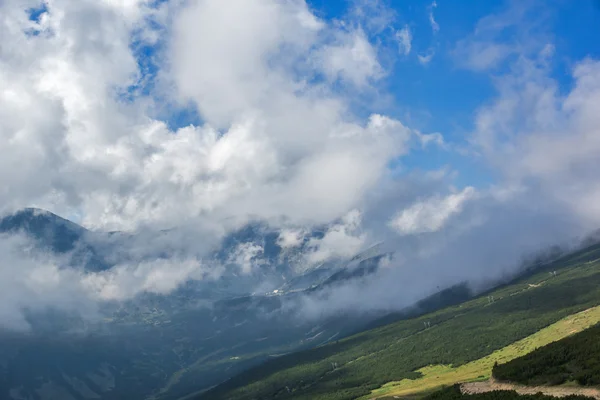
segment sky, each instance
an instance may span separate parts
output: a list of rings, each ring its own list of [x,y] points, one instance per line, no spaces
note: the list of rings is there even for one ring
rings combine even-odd
[[[307,263],[348,256],[381,240],[398,253],[392,281],[419,280],[402,298],[383,298],[375,305],[400,305],[435,286],[472,276],[497,277],[514,267],[527,252],[583,236],[600,227],[600,113],[600,4],[596,1],[420,1],[228,0],[8,0],[0,3],[0,213],[9,213],[27,206],[47,209],[93,230],[118,231],[195,227],[199,237],[222,237],[230,230],[257,219],[281,231],[281,242],[294,248],[312,227],[329,226],[323,238],[310,243]],[[109,292],[103,282],[115,282],[117,275],[85,278],[100,297]],[[261,249],[248,245],[244,272],[260,265]],[[137,264],[123,282],[143,289],[147,286],[131,280],[146,270]],[[178,284],[196,273],[198,265],[191,261],[177,277]]]

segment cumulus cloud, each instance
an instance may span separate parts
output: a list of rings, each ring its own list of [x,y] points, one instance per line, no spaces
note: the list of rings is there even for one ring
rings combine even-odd
[[[598,114],[592,111],[600,104],[600,62],[586,59],[573,68],[574,86],[566,95],[559,94],[557,83],[548,76],[544,60],[526,60],[517,65],[517,73],[508,75],[499,81],[500,95],[494,103],[479,110],[476,121],[477,129],[474,138],[481,150],[508,179],[523,185],[533,186],[544,196],[550,196],[559,200],[575,214],[589,222],[588,229],[593,229],[600,219],[599,198],[599,189],[593,173],[599,167],[597,153],[600,136]]]
[[[345,33],[338,33],[339,37],[334,44],[324,46],[315,56],[316,67],[320,68],[330,81],[334,81],[341,80],[352,84],[359,87],[363,87],[368,84],[371,80],[378,79],[382,74],[382,69],[378,62],[375,50],[367,39],[364,32],[358,29],[351,34]]]
[[[439,208],[428,208],[426,212],[414,212],[415,218],[422,225],[408,224],[403,227],[409,227],[406,232],[398,232],[392,223],[388,226],[394,233],[381,233],[386,241],[382,243],[381,252],[394,252],[381,260],[377,273],[336,286],[302,299],[300,314],[310,318],[345,312],[393,311],[407,307],[426,296],[457,283],[467,282],[474,291],[484,290],[502,280],[510,279],[522,267],[526,257],[557,244],[569,248],[578,242],[566,240],[577,237],[582,231],[582,224],[554,198],[541,198],[534,190],[492,188],[487,190],[465,195],[470,199],[464,201],[461,211],[449,213],[447,204],[453,203],[448,197],[460,197],[461,193],[424,200],[425,205],[440,204]],[[406,208],[416,210],[420,207],[408,202],[406,207],[400,207],[399,216]]]
[[[350,258],[365,246],[367,237],[364,233],[360,231],[361,223],[361,213],[357,210],[353,210],[342,218],[341,222],[333,225],[326,231],[322,238],[312,238],[308,241],[305,256],[310,265],[318,264],[331,259],[338,258]]]
[[[466,202],[475,196],[475,191],[473,187],[467,187],[460,192],[449,195],[445,197],[432,197],[415,203],[403,210],[390,221],[390,225],[402,235],[434,232],[442,229],[449,219],[453,215],[461,212]]]
[[[392,216],[379,210],[365,214],[380,221],[388,215],[388,226],[396,235],[374,229],[386,242],[384,247],[396,253],[374,277],[357,281],[329,291],[320,298],[305,299],[307,312],[319,315],[325,310],[388,309],[409,305],[426,294],[461,281],[467,281],[476,289],[482,289],[497,279],[506,279],[514,274],[532,254],[558,244],[570,249],[586,232],[595,231],[600,225],[598,185],[593,173],[598,170],[597,141],[600,136],[597,108],[599,88],[599,60],[588,58],[574,63],[571,71],[572,83],[567,91],[552,75],[554,47],[543,30],[543,25],[536,17],[528,25],[522,18],[531,11],[514,2],[514,7],[500,14],[485,17],[478,24],[474,33],[458,44],[458,48],[468,44],[470,50],[464,54],[465,67],[482,72],[489,71],[498,94],[474,113],[474,130],[469,136],[468,153],[476,156],[481,164],[492,171],[498,178],[495,184],[487,187],[467,188],[441,195],[438,189],[451,187],[449,173],[430,174],[428,179],[439,183],[431,186],[408,181],[392,190],[397,194],[375,200],[378,209],[397,210]],[[483,54],[476,49],[493,49],[500,55]],[[369,302],[355,293],[370,293]],[[515,40],[504,41],[507,30]],[[506,54],[501,48],[508,45]]]
[[[44,207],[65,216],[78,216],[78,222],[92,228],[133,232],[88,238],[116,265],[104,272],[85,272],[63,268],[52,256],[28,263],[23,257],[2,263],[3,272],[15,265],[32,275],[5,292],[5,319],[18,326],[22,307],[55,307],[91,313],[103,301],[124,301],[143,293],[168,294],[190,279],[208,279],[221,272],[203,261],[225,235],[251,219],[268,220],[274,225],[311,226],[339,219],[362,203],[365,195],[387,175],[387,163],[407,152],[413,132],[399,121],[377,113],[363,119],[355,117],[344,90],[359,94],[382,76],[377,50],[360,24],[329,23],[316,17],[304,2],[240,1],[234,6],[216,1],[200,1],[188,4],[170,3],[59,0],[45,3],[45,11],[37,21],[30,21],[26,9],[39,6],[37,2],[5,2],[0,5],[0,33],[7,43],[0,50],[0,144],[5,154],[0,161],[2,186],[0,197],[4,212],[28,206]],[[154,103],[140,88],[149,80],[138,63],[135,46],[158,45],[163,49],[154,56],[161,69],[154,84],[156,94],[179,105],[192,101],[203,122],[174,130],[153,115]],[[348,255],[364,243],[354,236],[353,224],[345,217],[319,241],[310,242],[310,263]],[[244,276],[262,266],[264,249],[257,243],[243,243],[232,249],[225,261],[235,265]],[[302,234],[281,235],[282,247],[296,246]],[[160,228],[179,228],[146,235]],[[38,302],[26,300],[37,292]]]
[[[34,205],[77,218],[87,227],[137,232],[131,238],[121,233],[97,241],[113,251],[115,266],[109,271],[89,273],[62,268],[61,259],[18,253],[12,243],[1,253],[11,255],[0,266],[5,286],[1,320],[16,327],[25,323],[20,309],[53,306],[70,310],[93,309],[101,301],[122,301],[146,292],[165,295],[189,279],[204,280],[219,274],[203,258],[216,248],[224,236],[248,222],[258,219],[281,229],[277,243],[286,250],[302,248],[301,259],[310,267],[326,261],[350,257],[377,241],[384,240],[386,249],[398,253],[367,286],[340,288],[337,304],[358,306],[360,289],[380,296],[364,307],[399,307],[437,286],[468,278],[496,277],[514,269],[523,253],[600,225],[600,192],[594,172],[598,170],[600,67],[594,58],[573,63],[573,88],[563,93],[549,73],[553,54],[552,42],[520,28],[525,11],[514,10],[481,19],[474,32],[457,44],[454,53],[460,66],[481,72],[492,71],[499,95],[475,111],[473,132],[465,146],[499,177],[494,186],[452,191],[454,172],[405,172],[401,161],[414,145],[451,150],[440,133],[423,133],[378,110],[355,110],[353,100],[382,89],[377,84],[387,76],[378,42],[370,35],[386,24],[364,24],[354,16],[333,22],[318,17],[304,1],[257,0],[173,2],[90,0],[53,0],[37,20],[30,20],[26,10],[40,5],[36,1],[0,2],[0,149],[0,212]],[[245,242],[234,246],[224,260],[238,266],[241,279],[266,265],[263,243]],[[199,115],[199,123],[174,129],[154,113],[162,103],[191,106]],[[154,46],[155,77],[143,72],[135,46]],[[407,25],[396,36],[400,54],[410,55],[412,35]],[[433,2],[428,10],[433,33],[438,31]],[[434,50],[417,56],[424,66],[434,57]],[[505,32],[519,31],[514,41],[500,41]],[[325,227],[321,237],[307,235],[314,226]],[[146,235],[142,233],[183,226]]]
[[[3,46],[1,129],[7,156],[0,161],[6,170],[17,162],[25,166],[16,173],[3,176],[2,205],[9,210],[32,204],[66,215],[79,215],[86,226],[109,229],[132,229],[148,223],[167,228],[196,217],[211,216],[215,222],[227,218],[281,218],[324,223],[353,209],[367,190],[386,174],[386,162],[405,153],[410,130],[397,120],[375,114],[367,121],[355,118],[340,84],[355,93],[367,89],[382,73],[377,51],[359,25],[344,25],[319,20],[304,2],[246,1],[224,7],[221,2],[199,1],[189,5],[168,4],[157,10],[145,2],[132,2],[123,7],[108,1],[59,1],[49,2],[39,29],[50,32],[46,35],[27,35],[31,22],[19,3],[2,3],[2,34],[10,44]],[[197,105],[203,124],[173,130],[150,114],[149,99],[136,94],[135,88],[143,78],[129,42],[134,33],[139,40],[156,41],[156,24],[145,23],[149,18],[168,22],[156,88],[175,102]],[[122,96],[133,90],[134,101],[126,101]],[[94,16],[89,22],[80,16]]]

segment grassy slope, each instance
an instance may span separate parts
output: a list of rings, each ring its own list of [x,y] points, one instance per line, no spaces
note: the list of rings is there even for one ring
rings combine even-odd
[[[577,334],[540,348],[524,356],[496,366],[493,371],[494,377],[499,380],[514,382],[530,386],[549,385],[571,385],[600,386],[600,324],[591,328]]]
[[[376,398],[384,396],[405,396],[428,391],[444,386],[448,386],[460,382],[466,382],[490,378],[494,362],[505,363],[531,352],[536,349],[590,327],[600,321],[600,305],[567,317],[527,337],[498,350],[487,356],[457,367],[446,365],[431,365],[417,370],[424,376],[414,380],[407,379],[397,382],[391,382],[374,391],[363,399]]]
[[[600,249],[598,246],[555,262],[544,270],[489,293],[497,300],[491,305],[485,296],[417,318],[398,322],[358,334],[329,345],[279,358],[245,372],[202,396],[203,399],[351,399],[366,395],[388,382],[422,376],[415,370],[433,364],[459,366],[484,357],[540,330],[567,316],[600,304]],[[547,271],[559,270],[558,276],[551,278]],[[432,328],[424,329],[423,321],[430,321]]]

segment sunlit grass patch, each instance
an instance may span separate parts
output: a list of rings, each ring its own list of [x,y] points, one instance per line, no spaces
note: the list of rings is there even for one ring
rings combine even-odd
[[[430,365],[416,371],[423,375],[417,379],[405,379],[395,382],[390,382],[375,390],[369,395],[362,398],[369,399],[387,396],[398,396],[402,397],[430,391],[439,387],[452,385],[459,382],[466,382],[489,379],[494,363],[504,363],[526,354],[538,348],[590,327],[600,321],[600,305],[567,317],[545,328],[534,334],[494,352],[487,356],[455,368],[447,365]]]

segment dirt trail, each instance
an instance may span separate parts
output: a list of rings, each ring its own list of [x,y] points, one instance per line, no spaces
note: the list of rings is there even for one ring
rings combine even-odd
[[[595,388],[585,388],[557,386],[526,386],[509,383],[495,381],[492,377],[490,380],[482,382],[461,383],[460,389],[463,394],[475,394],[488,392],[498,390],[513,390],[520,394],[536,394],[541,392],[545,395],[556,397],[565,397],[571,395],[580,395],[598,399],[600,400],[600,390]]]

